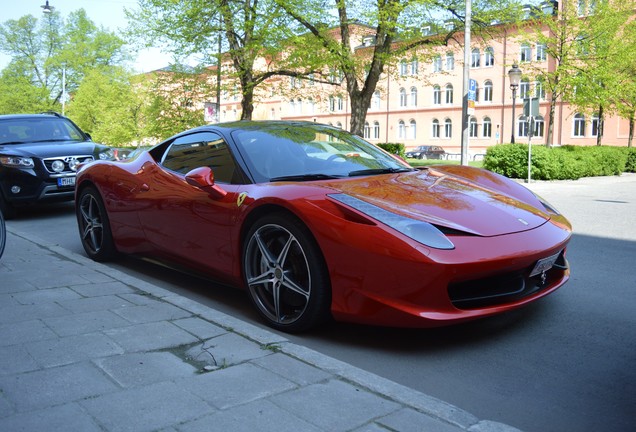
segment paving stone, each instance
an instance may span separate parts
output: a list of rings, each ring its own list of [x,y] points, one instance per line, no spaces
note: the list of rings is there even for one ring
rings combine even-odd
[[[271,397],[271,401],[280,407],[291,412],[297,416],[327,431],[347,431],[361,426],[376,418],[384,416],[399,409],[400,405],[360,389],[352,385],[336,380],[330,380],[329,382],[315,384]]]
[[[14,294],[14,299],[19,303],[24,305],[45,303],[52,302],[58,302],[68,300],[74,300],[82,298],[76,292],[65,287],[59,288],[41,289],[34,291],[18,293]]]
[[[273,352],[263,348],[258,344],[234,333],[228,333],[206,340],[203,344],[195,346],[188,350],[187,355],[194,359],[195,361],[202,362],[211,366],[220,367],[225,367],[266,356],[271,355]]]
[[[401,432],[418,432],[428,430],[438,432],[459,432],[465,429],[447,423],[441,420],[436,419],[411,409],[403,409],[377,420],[379,424],[387,427],[391,430],[397,430]]]
[[[118,294],[135,293],[134,289],[118,281],[110,282],[90,284],[80,284],[71,286],[71,288],[83,296],[92,297]]]
[[[9,376],[0,376],[0,387],[4,395],[18,412],[30,411],[54,406],[113,391],[117,389],[116,385],[95,366],[88,362],[84,362],[64,366]]]
[[[203,340],[219,336],[228,332],[228,331],[205,320],[196,317],[192,317],[174,321],[172,322],[176,325]]]
[[[96,360],[95,363],[120,385],[125,388],[138,387],[162,381],[168,381],[177,378],[191,377],[196,375],[197,369],[171,353],[167,352],[153,352],[149,353],[135,353],[109,357]]]
[[[11,346],[7,346],[0,348],[0,375],[11,375],[36,370],[40,368],[23,345],[13,345]]]
[[[125,351],[112,340],[102,333],[89,333],[91,334],[77,335],[34,343],[27,345],[26,349],[39,365],[46,368],[81,362],[85,360],[114,355],[121,354]]]
[[[194,421],[179,426],[179,430],[183,432],[200,432],[221,431],[244,432],[320,432],[321,430],[288,412],[265,400],[259,400],[248,404],[217,412]]]
[[[61,317],[49,318],[44,320],[47,325],[59,336],[66,336],[90,333],[115,328],[129,326],[129,322],[113,312],[105,310],[106,311],[95,311],[70,315]]]
[[[35,290],[35,286],[16,275],[3,271],[1,274],[2,282],[0,285],[0,293],[14,293]]]
[[[328,379],[332,375],[303,362],[280,353],[276,353],[268,356],[253,360],[252,363],[278,374],[294,382],[299,385],[304,386]]]
[[[214,411],[209,405],[183,388],[170,382],[154,384],[146,387],[127,390],[81,401],[80,404],[107,430],[111,432],[147,432],[169,427],[201,417]]]
[[[58,302],[61,306],[70,311],[76,313],[106,310],[112,310],[125,307],[129,307],[134,304],[121,297],[116,295],[105,295],[105,296],[81,298],[77,300],[61,301]]]
[[[73,403],[28,413],[19,414],[6,418],[0,419],[0,430],[10,432],[56,431],[73,432],[99,432],[103,430],[77,405]]]
[[[220,409],[226,409],[230,407],[243,404],[287,391],[296,387],[294,383],[268,371],[245,362],[245,364],[218,370],[183,380],[183,384],[193,393]]]
[[[192,344],[199,340],[189,333],[171,323],[165,322],[159,322],[133,325],[125,327],[104,331],[111,338],[127,352],[136,352],[157,350]]]
[[[55,303],[43,303],[45,304],[31,305],[6,306],[0,307],[0,325],[11,323],[15,323],[37,319],[67,315],[70,312]]]
[[[0,346],[6,346],[55,338],[58,336],[40,320],[34,319],[36,320],[23,321],[12,324],[8,324],[0,325]]]
[[[115,310],[116,313],[129,321],[133,323],[146,323],[166,320],[170,321],[189,317],[193,314],[185,310],[164,302],[156,301],[155,302],[140,306],[132,306],[127,308],[123,308]]]

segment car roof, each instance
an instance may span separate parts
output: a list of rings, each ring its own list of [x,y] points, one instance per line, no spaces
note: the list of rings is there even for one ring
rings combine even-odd
[[[42,113],[38,114],[10,114],[0,115],[0,120],[13,120],[26,119],[49,118],[55,118],[53,117],[62,118],[66,118],[56,113]]]

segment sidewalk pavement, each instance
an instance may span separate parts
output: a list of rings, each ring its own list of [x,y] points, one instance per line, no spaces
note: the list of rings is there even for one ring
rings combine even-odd
[[[493,421],[482,420],[454,406],[288,341],[283,337],[234,318],[29,235],[9,228],[5,253],[0,260],[0,431],[188,431],[310,432],[315,431],[435,431],[511,432],[519,430]]]

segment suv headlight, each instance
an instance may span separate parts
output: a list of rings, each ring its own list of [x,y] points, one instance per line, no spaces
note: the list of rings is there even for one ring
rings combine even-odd
[[[111,149],[109,149],[102,152],[100,152],[98,156],[100,160],[113,160],[115,159],[113,150]]]
[[[34,163],[33,159],[28,157],[10,156],[0,156],[0,164],[8,167],[21,168],[34,168]]]

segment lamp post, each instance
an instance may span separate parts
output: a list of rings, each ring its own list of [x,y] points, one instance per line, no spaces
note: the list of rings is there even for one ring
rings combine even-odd
[[[508,75],[510,80],[510,88],[512,91],[512,108],[511,143],[515,144],[515,114],[516,96],[516,92],[519,86],[521,78],[522,72],[517,64],[513,64],[512,68],[508,71]]]
[[[43,13],[49,14],[47,13],[52,13],[55,8],[49,5],[49,1],[47,0],[45,1],[45,5],[42,5],[41,8],[43,9]]]

